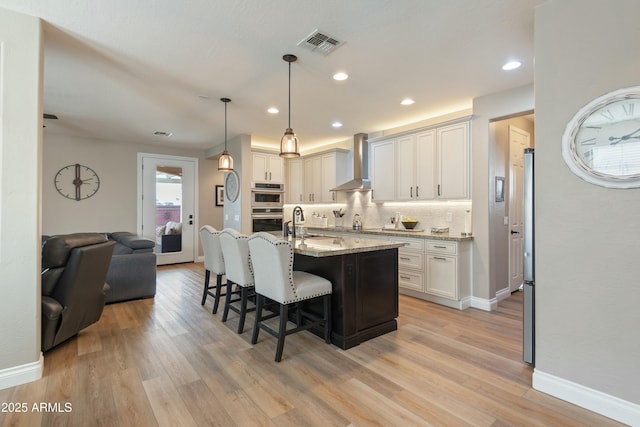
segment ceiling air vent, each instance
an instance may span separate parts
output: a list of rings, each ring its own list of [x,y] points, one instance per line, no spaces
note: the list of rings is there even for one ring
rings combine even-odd
[[[315,30],[315,31],[298,43],[298,45],[314,52],[322,54],[326,56],[335,49],[345,43],[337,39],[320,30]]]

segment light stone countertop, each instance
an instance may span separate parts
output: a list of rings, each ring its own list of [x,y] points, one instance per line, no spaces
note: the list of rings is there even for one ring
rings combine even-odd
[[[289,241],[294,242],[294,253],[304,255],[315,257],[320,257],[333,256],[398,248],[405,245],[405,243],[391,242],[374,239],[368,239],[357,235],[352,236],[338,236],[334,237],[328,236],[310,236],[303,239],[298,238]]]
[[[306,228],[313,234],[320,234],[325,233],[329,234],[333,232],[343,232],[352,233],[356,235],[368,235],[366,234],[384,236],[405,237],[429,239],[436,240],[455,241],[459,242],[472,240],[474,236],[464,236],[459,233],[458,235],[446,233],[432,233],[428,230],[415,231],[374,228],[375,229],[369,229],[365,228],[360,230],[354,230],[349,227],[311,227]]]

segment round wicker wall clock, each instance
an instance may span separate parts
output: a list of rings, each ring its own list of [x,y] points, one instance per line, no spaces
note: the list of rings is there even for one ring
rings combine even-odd
[[[573,173],[590,183],[609,188],[633,188],[640,187],[640,86],[634,86],[613,91],[593,100],[579,110],[566,126],[562,141],[562,156]]]
[[[100,187],[100,180],[96,172],[92,169],[86,166],[78,164],[73,164],[62,168],[55,174],[54,183],[56,189],[62,196],[72,200],[78,201],[89,198],[96,194]]]

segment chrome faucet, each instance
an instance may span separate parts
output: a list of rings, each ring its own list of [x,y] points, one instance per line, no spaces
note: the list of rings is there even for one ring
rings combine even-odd
[[[289,233],[289,224],[292,222],[290,221],[287,221],[283,222],[283,227],[282,232],[283,230],[283,237],[285,240],[288,239]]]
[[[291,236],[294,240],[296,237],[296,224],[295,220],[296,216],[296,213],[299,213],[301,222],[302,221],[304,221],[304,214],[302,209],[300,206],[296,206],[293,208],[292,215],[292,227]]]

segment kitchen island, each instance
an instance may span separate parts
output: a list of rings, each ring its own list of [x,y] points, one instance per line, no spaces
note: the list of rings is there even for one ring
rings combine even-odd
[[[397,329],[398,303],[398,249],[403,243],[375,240],[358,237],[340,237],[314,236],[304,239],[294,239],[294,269],[309,272],[325,278],[332,282],[332,329],[331,340],[333,344],[343,349],[351,348],[365,341]],[[308,308],[321,313],[321,306]]]

